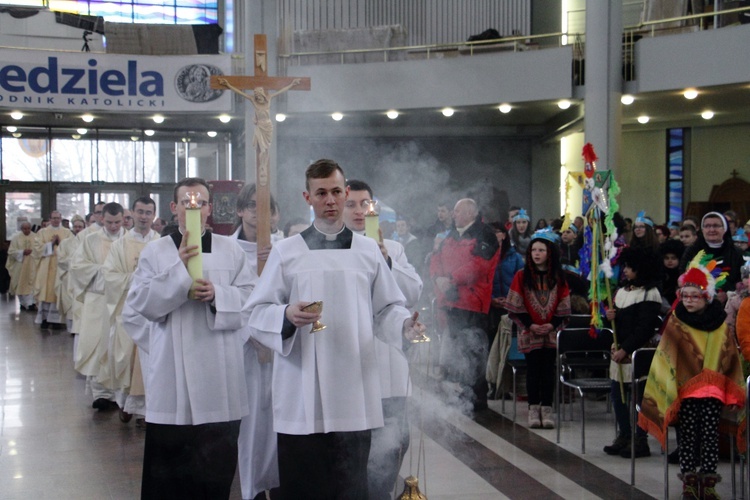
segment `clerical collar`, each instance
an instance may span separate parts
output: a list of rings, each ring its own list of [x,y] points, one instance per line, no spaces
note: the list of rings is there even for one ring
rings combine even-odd
[[[350,249],[352,241],[352,231],[343,226],[341,230],[336,233],[332,234],[323,233],[313,224],[300,234],[310,250],[335,249]]]
[[[204,229],[201,238],[202,253],[211,253],[212,241],[212,233]],[[175,231],[169,235],[172,239],[178,250],[181,244],[183,236],[180,231]]]

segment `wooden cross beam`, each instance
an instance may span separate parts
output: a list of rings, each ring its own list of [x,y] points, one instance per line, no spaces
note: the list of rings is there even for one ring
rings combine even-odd
[[[256,195],[257,217],[257,246],[259,250],[270,245],[270,224],[271,214],[269,181],[270,177],[270,163],[269,152],[273,134],[273,123],[270,112],[270,104],[273,98],[289,90],[310,90],[310,78],[280,77],[271,77],[267,75],[267,42],[266,35],[256,34],[254,38],[254,76],[211,76],[211,89],[229,89],[249,100],[255,108],[255,130],[253,136],[253,143],[256,153]],[[258,258],[258,275],[262,272],[265,261]],[[252,95],[242,91],[248,89],[253,89]],[[278,90],[274,93],[267,93],[267,90]]]

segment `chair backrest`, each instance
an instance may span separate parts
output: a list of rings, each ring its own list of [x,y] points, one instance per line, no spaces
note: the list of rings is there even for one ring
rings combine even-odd
[[[654,357],[656,350],[655,348],[641,348],[634,351],[632,355],[633,380],[636,382],[640,382],[645,379],[648,375],[652,361]]]
[[[558,332],[557,337],[557,343],[558,355],[562,355],[571,352],[596,352],[605,351],[609,354],[613,340],[613,334],[612,330],[605,328],[601,329],[595,338],[590,335],[590,328],[566,328]]]
[[[569,318],[566,328],[588,328],[591,322],[591,315],[585,314],[572,314]]]

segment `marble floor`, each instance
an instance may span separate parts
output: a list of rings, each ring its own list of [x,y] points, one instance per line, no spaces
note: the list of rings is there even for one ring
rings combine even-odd
[[[0,294],[0,499],[131,499],[139,497],[144,433],[135,423],[121,424],[116,412],[101,413],[91,408],[91,398],[84,394],[84,381],[72,368],[73,337],[65,332],[44,330],[33,324],[33,313],[20,311],[15,298]],[[402,467],[402,478],[412,474],[419,478],[421,491],[431,500],[463,499],[468,500],[566,498],[575,499],[664,498],[663,458],[655,441],[650,438],[652,457],[637,459],[636,486],[630,486],[630,460],[606,455],[600,449],[614,438],[614,421],[604,402],[587,401],[586,454],[581,453],[580,416],[576,405],[572,421],[563,421],[560,445],[556,444],[556,430],[527,430],[525,405],[519,402],[517,422],[511,422],[512,405],[506,402],[506,415],[501,414],[500,401],[490,401],[490,409],[468,416],[437,398],[432,391],[419,388],[430,384],[417,384],[412,400],[412,442]],[[729,460],[723,460],[719,471],[725,479],[718,486],[722,498],[733,498]],[[676,475],[678,466],[669,466],[670,498],[679,498],[680,487]],[[416,363],[427,358],[427,350],[436,347],[425,344],[412,354]],[[241,499],[237,478],[233,486],[232,499]],[[742,498],[738,465],[735,498]],[[414,370],[421,371],[427,363],[423,360]]]

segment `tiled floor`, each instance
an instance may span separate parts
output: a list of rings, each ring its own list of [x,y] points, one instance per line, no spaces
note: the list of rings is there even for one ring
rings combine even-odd
[[[121,424],[116,412],[100,413],[91,408],[91,398],[84,394],[84,381],[72,368],[73,339],[68,333],[40,330],[33,322],[33,314],[19,310],[14,298],[0,294],[0,499],[130,499],[139,497],[144,432],[136,428],[133,422]],[[402,477],[412,473],[419,477],[421,491],[432,500],[464,499],[468,500],[566,498],[584,499],[597,498],[663,498],[663,459],[654,440],[650,440],[652,457],[637,460],[636,487],[630,487],[630,460],[605,455],[600,449],[613,438],[614,426],[603,402],[587,402],[586,455],[580,453],[580,419],[574,409],[574,421],[563,421],[561,445],[555,445],[555,430],[527,430],[525,405],[520,404],[517,423],[510,422],[510,405],[506,405],[508,418],[500,414],[500,402],[491,401],[489,409],[470,418],[440,402],[434,394],[415,388],[412,400],[412,445],[403,463]],[[725,461],[719,465],[724,481],[719,485],[722,498],[731,498],[730,465]],[[676,465],[669,468],[671,498],[680,497]],[[232,499],[240,499],[238,480],[234,482]],[[419,457],[420,440],[424,447],[424,462]],[[741,492],[737,476],[737,492]]]

